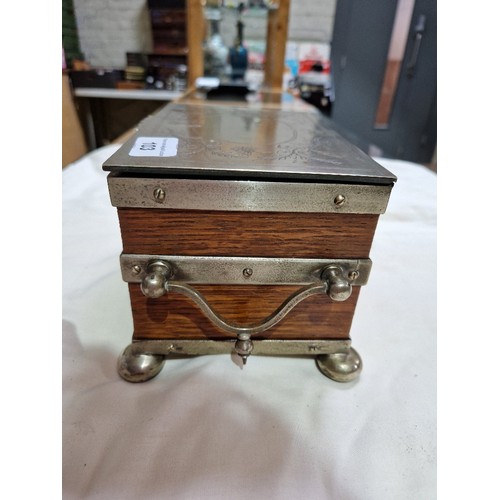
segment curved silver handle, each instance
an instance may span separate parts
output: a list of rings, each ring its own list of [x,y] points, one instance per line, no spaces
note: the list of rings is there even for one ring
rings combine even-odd
[[[302,301],[312,295],[325,293],[334,301],[344,301],[351,295],[352,287],[348,279],[344,278],[344,271],[337,265],[328,266],[321,272],[321,281],[304,286],[289,297],[270,315],[262,321],[248,325],[237,325],[229,323],[212,308],[202,294],[193,287],[183,282],[168,280],[173,274],[172,266],[166,261],[154,261],[149,264],[147,272],[141,283],[142,294],[150,298],[157,298],[168,292],[176,292],[187,296],[197,304],[211,322],[223,330],[232,334],[256,334],[265,331],[278,323],[297,305]]]
[[[262,321],[246,325],[239,326],[228,322],[211,307],[201,293],[191,286],[181,282],[171,281],[167,281],[164,289],[168,292],[177,292],[186,296],[193,300],[212,323],[226,332],[238,335],[244,334],[253,335],[264,332],[272,327],[282,320],[295,306],[305,299],[315,294],[326,293],[327,283],[317,283],[305,286],[294,293],[283,302],[275,311]]]
[[[228,333],[237,335],[238,339],[235,346],[235,350],[245,360],[253,348],[250,336],[266,331],[281,321],[294,307],[307,298],[316,294],[327,294],[334,301],[344,301],[351,295],[352,289],[351,283],[344,276],[345,272],[341,267],[334,265],[328,266],[321,272],[321,281],[306,285],[292,294],[271,314],[260,322],[244,325],[231,324],[227,321],[213,309],[203,295],[193,287],[183,282],[168,279],[173,275],[172,266],[166,261],[154,261],[149,264],[147,272],[141,283],[142,294],[150,298],[158,298],[168,292],[177,292],[191,299],[214,325]]]

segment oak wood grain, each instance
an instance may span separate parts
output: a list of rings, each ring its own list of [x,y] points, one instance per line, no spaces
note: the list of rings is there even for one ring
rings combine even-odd
[[[123,251],[127,253],[177,255],[186,255],[307,258],[368,258],[379,215],[354,214],[247,212],[200,211],[124,208],[119,208],[118,212],[123,242]]]
[[[142,293],[138,284],[129,284],[134,326],[133,340],[148,339],[221,339],[234,337],[213,325],[190,299],[177,293],[167,294],[157,299],[148,299]],[[311,296],[295,307],[281,322],[262,334],[253,336],[254,339],[283,339],[298,340],[321,339],[349,339],[349,333],[360,287],[353,287],[353,293],[346,302],[333,302],[325,295]],[[244,285],[234,286],[211,285],[197,285],[196,289],[202,293],[214,309],[228,321],[239,325],[254,323],[262,320],[270,314],[299,287],[292,286],[266,286]]]

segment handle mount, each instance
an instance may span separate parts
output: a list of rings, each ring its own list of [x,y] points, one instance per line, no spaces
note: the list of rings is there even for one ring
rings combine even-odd
[[[213,309],[203,295],[193,287],[187,283],[170,279],[174,276],[174,266],[167,261],[159,260],[153,260],[148,264],[146,273],[141,282],[141,291],[147,298],[156,299],[167,293],[176,292],[188,297],[196,304],[213,324],[224,331],[237,336],[235,351],[242,357],[244,364],[254,348],[250,336],[266,331],[281,321],[291,310],[308,297],[317,294],[326,294],[334,301],[344,301],[350,297],[352,290],[352,281],[358,278],[359,271],[348,271],[339,264],[331,264],[321,270],[320,279],[300,288],[285,300],[271,315],[259,322],[243,325],[234,324],[227,321]]]

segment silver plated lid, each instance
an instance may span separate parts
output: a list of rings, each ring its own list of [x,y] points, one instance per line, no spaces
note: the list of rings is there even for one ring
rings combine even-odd
[[[329,121],[318,113],[262,107],[216,105],[204,106],[185,103],[175,103],[166,106],[140,123],[135,135],[103,164],[103,170],[119,173],[128,173],[141,176],[177,176],[207,178],[265,179],[269,180],[339,182],[375,184],[393,184],[396,180],[395,176],[337,133]]]

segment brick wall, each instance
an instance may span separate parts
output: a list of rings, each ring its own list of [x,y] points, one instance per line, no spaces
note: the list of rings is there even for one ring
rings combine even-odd
[[[146,0],[73,0],[81,48],[86,60],[95,67],[124,67],[126,63],[125,52],[152,52],[151,29]],[[313,1],[291,0],[291,7],[289,23],[289,40],[330,43],[333,24],[336,0],[317,0]],[[265,19],[258,16],[248,16],[245,22],[245,34],[248,39],[265,39]],[[234,23],[230,18],[232,14],[225,15],[227,20],[223,26],[223,35],[226,43],[231,44],[235,35]]]
[[[332,35],[335,9],[337,0],[317,0],[313,1],[295,0],[291,0],[291,8],[289,22],[289,40],[303,42],[320,42],[330,44]]]
[[[74,7],[80,40],[80,46],[87,62],[96,67],[112,67],[117,68],[126,66],[126,52],[152,52],[152,40],[150,23],[146,0],[74,0]]]

